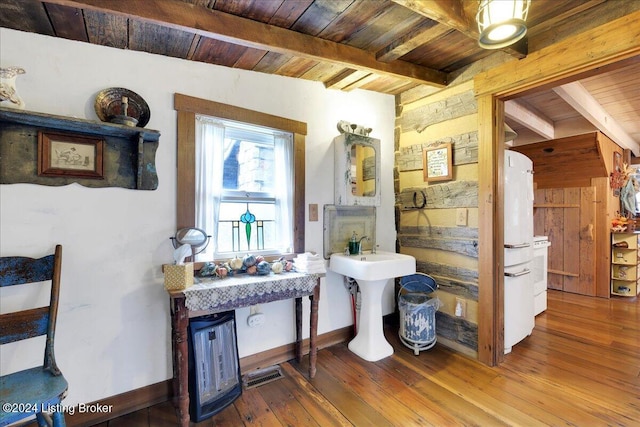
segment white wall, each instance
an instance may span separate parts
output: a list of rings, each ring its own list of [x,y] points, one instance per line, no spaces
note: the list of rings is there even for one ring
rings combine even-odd
[[[16,87],[30,111],[97,120],[93,102],[98,91],[110,87],[125,87],[141,95],[151,107],[151,118],[147,127],[162,132],[156,158],[159,183],[157,191],[139,191],[117,188],[89,189],[76,184],[60,187],[20,184],[0,185],[0,255],[40,256],[51,251],[56,243],[63,244],[62,284],[56,343],[56,358],[70,385],[66,404],[87,403],[168,379],[172,376],[168,302],[160,267],[172,261],[170,237],[176,230],[176,114],[173,108],[173,94],[177,92],[294,119],[308,123],[306,166],[306,203],[316,203],[320,206],[333,203],[333,152],[330,143],[337,134],[336,123],[342,119],[374,128],[371,136],[382,139],[382,205],[378,210],[377,240],[381,250],[394,251],[393,137],[394,99],[390,96],[357,90],[349,93],[326,89],[319,83],[232,69],[125,50],[120,50],[0,28],[0,66],[21,65],[27,73],[18,77]],[[292,301],[261,305],[267,324],[250,330],[245,323],[249,308],[237,310],[240,357],[293,342],[295,334]],[[319,333],[325,333],[352,324],[349,299],[340,276],[329,272],[321,287]],[[41,363],[41,342],[5,345],[0,356],[2,374]],[[306,222],[306,251],[323,252],[322,212],[318,222]],[[22,306],[21,297],[11,289],[2,289],[2,312]],[[392,286],[387,287],[386,314],[392,310]],[[32,291],[44,300],[47,292]]]

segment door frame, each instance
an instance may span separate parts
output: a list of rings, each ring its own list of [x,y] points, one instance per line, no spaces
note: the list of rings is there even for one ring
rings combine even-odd
[[[504,125],[504,101],[531,91],[556,86],[614,69],[640,61],[640,10],[537,51],[520,60],[514,60],[491,69],[474,77],[475,94],[478,101],[479,151],[478,156],[479,174],[478,178],[479,240],[479,301],[478,324],[478,360],[490,366],[496,365],[504,361],[504,296],[503,292],[504,240],[503,230],[504,216],[503,193]]]

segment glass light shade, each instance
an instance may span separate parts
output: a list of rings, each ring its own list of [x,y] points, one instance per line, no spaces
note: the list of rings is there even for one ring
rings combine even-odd
[[[479,45],[486,49],[498,49],[510,45],[523,38],[527,31],[526,20],[530,3],[530,0],[481,0],[476,17],[480,34],[479,41]]]

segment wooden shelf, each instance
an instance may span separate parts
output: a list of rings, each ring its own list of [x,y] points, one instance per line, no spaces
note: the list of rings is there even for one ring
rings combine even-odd
[[[638,283],[640,279],[640,261],[638,257],[639,243],[639,234],[635,233],[611,233],[611,285],[610,289],[611,295],[629,297],[635,297],[640,290]],[[625,243],[627,247],[619,247],[614,245],[622,243]]]
[[[41,113],[0,107],[0,184],[29,183],[52,186],[66,185],[75,182],[88,187],[118,187],[145,190],[155,190],[159,184],[155,164],[155,155],[159,142],[160,132],[155,130]],[[93,179],[61,176],[57,177],[38,176],[38,132],[51,130],[76,135],[99,137],[105,141],[103,161],[104,179]]]

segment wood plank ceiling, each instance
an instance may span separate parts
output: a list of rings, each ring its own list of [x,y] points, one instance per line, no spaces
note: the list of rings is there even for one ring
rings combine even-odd
[[[348,91],[356,88],[400,96],[404,103],[444,88],[469,69],[475,70],[492,63],[523,57],[565,38],[640,9],[640,1],[588,0],[533,0],[528,19],[529,33],[522,42],[497,52],[481,49],[477,43],[478,31],[474,20],[478,2],[466,0],[100,0],[0,0],[0,26],[13,29],[123,49],[140,51],[194,61],[321,82],[325,87]],[[603,81],[596,77],[582,83],[582,88],[611,103],[606,112],[622,122],[625,131],[637,146],[640,141],[640,94],[634,81],[638,68],[632,68],[632,74],[621,71]],[[532,94],[512,108],[525,112],[526,119],[517,120],[508,115],[508,122],[527,141],[548,137],[550,131],[542,135],[528,131],[531,115],[552,125],[572,114],[580,116],[567,100],[554,90],[541,94]],[[620,87],[615,83],[629,78],[631,87]],[[625,94],[626,107],[617,102],[618,94]]]

